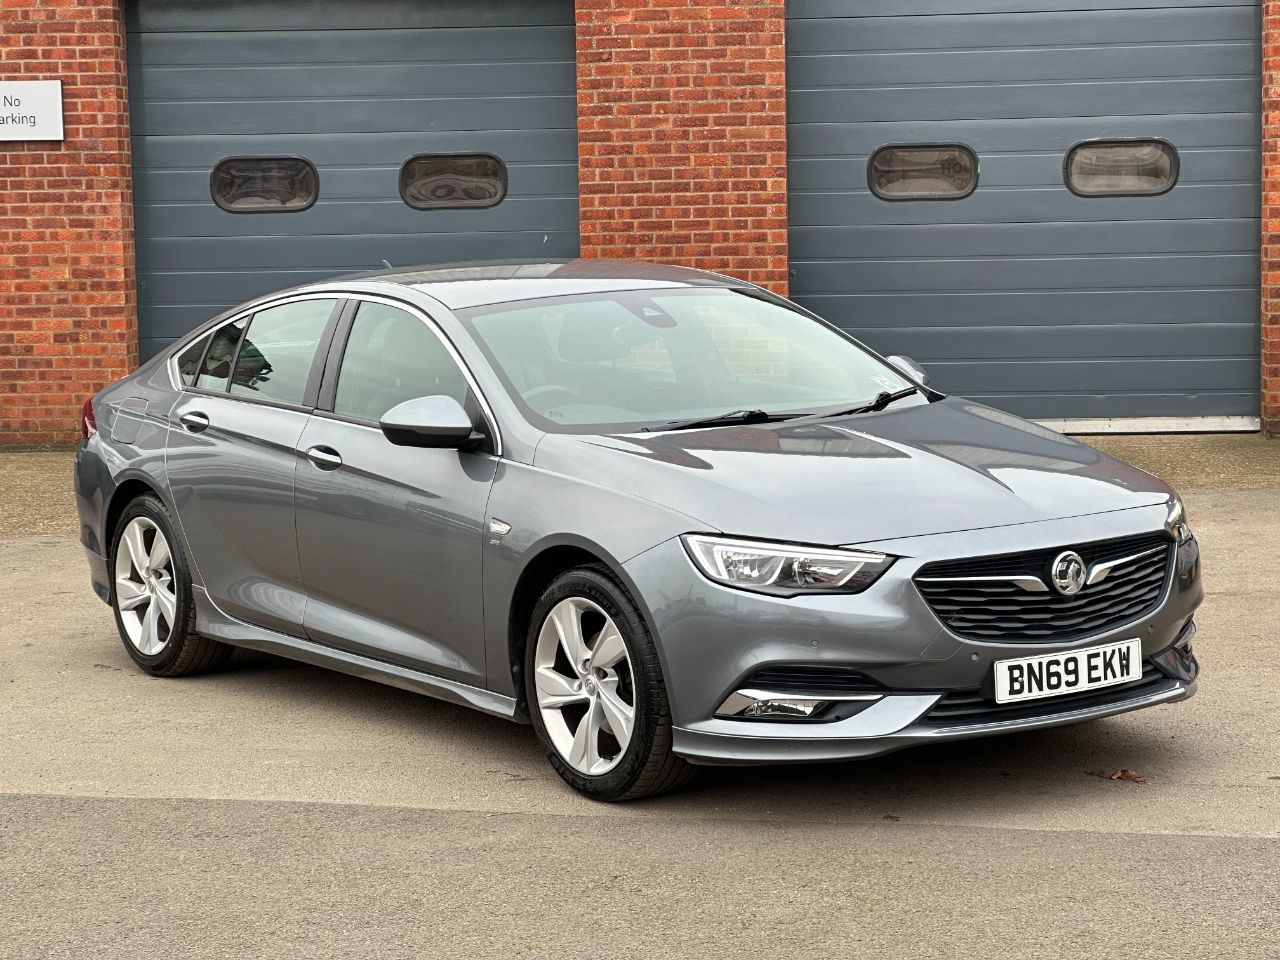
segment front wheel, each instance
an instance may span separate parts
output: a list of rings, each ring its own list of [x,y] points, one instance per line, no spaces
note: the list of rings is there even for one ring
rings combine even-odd
[[[611,801],[635,799],[675,788],[691,779],[693,768],[671,752],[671,716],[656,648],[632,599],[604,567],[577,568],[558,577],[543,594],[531,618],[524,665],[525,689],[533,724],[553,766],[568,784],[590,798]]]

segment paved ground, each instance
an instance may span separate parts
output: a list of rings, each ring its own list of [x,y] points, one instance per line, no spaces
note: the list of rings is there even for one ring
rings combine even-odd
[[[529,731],[463,709],[264,656],[242,656],[226,674],[178,681],[149,679],[131,668],[106,609],[89,592],[68,512],[66,453],[0,456],[0,729],[0,957],[816,957],[1265,957],[1280,946],[1280,673],[1276,653],[1280,598],[1274,586],[1280,539],[1280,441],[1210,438],[1110,438],[1098,444],[1167,475],[1184,490],[1206,557],[1208,601],[1198,621],[1206,680],[1194,701],[1073,728],[913,751],[861,764],[707,772],[689,791],[641,804],[606,807],[578,799],[552,777]],[[1142,784],[1100,779],[1085,772],[1124,768],[1146,775]]]

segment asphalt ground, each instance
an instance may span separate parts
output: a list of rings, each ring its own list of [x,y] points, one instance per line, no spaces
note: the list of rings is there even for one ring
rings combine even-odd
[[[219,675],[162,681],[139,674],[120,646],[109,610],[92,595],[74,529],[67,452],[0,454],[0,957],[887,957],[1274,957],[1280,950],[1280,592],[1280,442],[1251,437],[1102,438],[1090,441],[1167,478],[1183,491],[1204,555],[1207,598],[1196,645],[1205,672],[1195,699],[1079,726],[914,750],[856,764],[709,770],[681,793],[620,807],[581,800],[554,777],[529,729],[408,693],[263,655],[241,654]],[[1144,782],[1095,776],[1133,770]]]

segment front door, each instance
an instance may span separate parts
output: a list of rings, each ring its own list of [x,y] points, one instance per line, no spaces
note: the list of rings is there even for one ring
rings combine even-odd
[[[356,312],[337,373],[329,411],[316,410],[297,443],[296,484],[297,543],[308,597],[304,619],[307,634],[316,641],[477,685],[485,682],[485,654],[481,605],[482,524],[497,461],[489,452],[393,446],[376,425],[382,414],[400,402],[423,396],[448,395],[472,410],[475,402],[467,379],[432,324],[422,316],[382,302],[363,301]]]
[[[338,301],[328,298],[299,300],[260,310],[250,318],[237,319],[215,330],[191,389],[184,390],[172,411],[167,453],[167,470],[177,512],[197,571],[212,600],[227,614],[253,624],[301,636],[304,595],[294,532],[293,489],[295,449],[310,414],[308,391],[315,392],[318,383],[317,351]]]

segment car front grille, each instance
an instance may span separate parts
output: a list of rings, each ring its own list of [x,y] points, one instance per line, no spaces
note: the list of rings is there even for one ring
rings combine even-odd
[[[976,691],[956,691],[944,695],[919,723],[935,726],[961,726],[994,722],[1042,718],[1074,710],[1105,706],[1137,698],[1178,683],[1147,662],[1141,677],[1131,682],[1088,692],[1051,697],[1039,700],[1000,704]]]
[[[965,638],[991,642],[1028,643],[1065,642],[1091,636],[1139,619],[1157,607],[1163,594],[1173,551],[1173,540],[1162,532],[1076,546],[934,563],[923,566],[914,578],[917,588],[936,615],[951,631]],[[1061,595],[1051,586],[1050,567],[1057,555],[1074,548],[1090,572],[1105,564],[1115,564],[1106,576],[1072,596]]]

